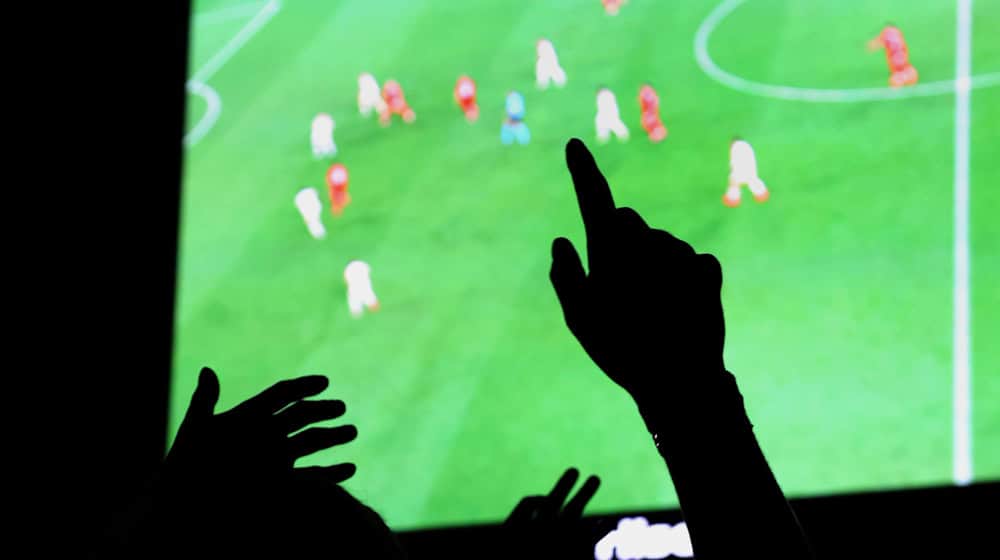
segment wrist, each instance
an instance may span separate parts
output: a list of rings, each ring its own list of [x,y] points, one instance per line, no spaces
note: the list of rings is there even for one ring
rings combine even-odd
[[[694,435],[753,428],[746,414],[742,396],[732,374],[725,370],[719,370],[713,373],[693,376],[693,382],[679,384],[667,393],[663,391],[647,391],[636,395],[634,399],[648,430],[660,446],[666,437],[674,439],[689,434]],[[697,426],[698,430],[692,430],[692,426]]]

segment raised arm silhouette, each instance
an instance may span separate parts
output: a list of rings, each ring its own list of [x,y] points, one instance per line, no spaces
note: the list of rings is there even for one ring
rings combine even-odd
[[[611,190],[590,152],[579,139],[572,139],[566,147],[566,156],[585,230],[587,270],[572,242],[562,237],[553,240],[550,276],[569,328],[596,365],[633,398],[672,477],[691,536],[696,556],[702,560],[745,557],[748,553],[770,558],[810,558],[809,546],[755,438],[734,378],[726,369],[723,358],[725,327],[721,299],[722,271],[715,256],[697,253],[690,245],[667,232],[649,227],[639,214],[628,207],[616,207]]]

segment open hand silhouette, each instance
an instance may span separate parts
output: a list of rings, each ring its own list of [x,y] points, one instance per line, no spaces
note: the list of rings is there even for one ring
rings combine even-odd
[[[312,424],[338,418],[345,413],[346,405],[340,400],[304,400],[325,390],[328,385],[327,377],[315,375],[281,381],[230,410],[220,414],[214,413],[220,391],[218,378],[211,368],[203,368],[189,407],[166,461],[166,469],[169,475],[197,479],[213,484],[236,479],[254,479],[289,474],[297,459],[328,448],[350,442],[358,435],[354,425],[331,427],[308,427]],[[301,473],[323,476],[335,482],[341,482],[351,477],[356,469],[350,462],[324,467],[310,467],[295,469]]]

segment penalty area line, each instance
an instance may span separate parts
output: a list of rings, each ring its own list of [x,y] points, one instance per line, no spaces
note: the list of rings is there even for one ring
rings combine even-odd
[[[243,47],[281,8],[281,0],[268,0],[257,12],[239,31],[196,72],[189,79],[185,85],[190,94],[199,96],[206,100],[207,106],[206,110],[199,121],[183,138],[183,142],[186,147],[191,147],[203,138],[212,128],[220,116],[222,105],[221,98],[215,90],[207,85],[207,81]]]

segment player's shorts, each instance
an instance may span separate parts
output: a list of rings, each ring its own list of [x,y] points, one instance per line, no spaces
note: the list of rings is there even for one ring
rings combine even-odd
[[[643,113],[641,119],[642,126],[648,133],[659,126],[662,126],[659,115],[655,112],[647,111]]]
[[[388,104],[389,109],[392,113],[401,115],[408,111],[409,108],[405,101],[394,101]]]
[[[459,102],[461,109],[465,112],[473,111],[476,107],[476,100],[473,96],[473,98],[464,99]]]
[[[913,66],[908,66],[900,70],[890,73],[889,82],[890,86],[894,87],[898,87],[915,84],[918,79],[918,74],[916,70]]]
[[[330,136],[326,135],[327,136],[314,136],[311,140],[314,151],[327,152],[331,152],[336,151],[335,144]]]
[[[508,145],[516,142],[520,144],[526,144],[530,142],[530,132],[526,125],[522,122],[507,122],[502,125],[501,132],[501,140],[503,144]]]
[[[749,170],[738,170],[729,174],[729,184],[737,186],[742,185],[747,185],[759,181],[756,170],[751,171]]]
[[[348,303],[350,311],[353,315],[358,315],[362,312],[364,307],[372,308],[376,306],[378,302],[375,294],[370,285],[359,288],[348,288]]]
[[[368,115],[374,110],[380,113],[384,111],[387,106],[381,96],[376,96],[372,97],[359,97],[359,108],[363,114]]]

